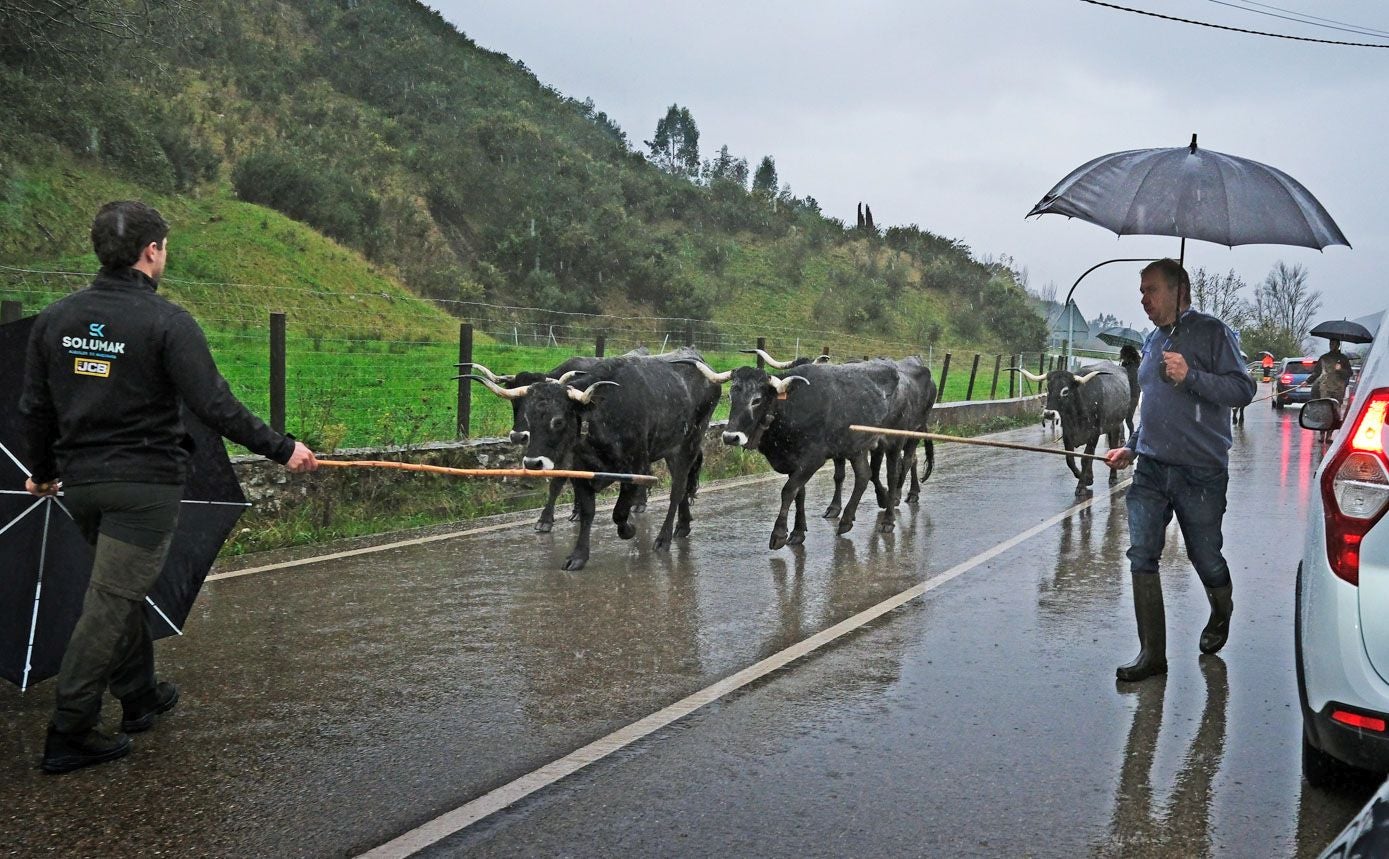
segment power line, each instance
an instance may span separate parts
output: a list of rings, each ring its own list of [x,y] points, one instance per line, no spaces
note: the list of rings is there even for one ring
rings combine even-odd
[[[1267,9],[1273,9],[1277,11],[1266,11],[1222,0],[1207,0],[1213,3],[1246,12],[1264,15],[1301,24],[1363,35],[1389,37],[1389,34],[1364,28],[1351,24],[1344,26],[1333,26],[1346,23],[1308,16],[1298,17],[1301,13],[1270,6],[1266,6]],[[1277,12],[1289,12],[1286,16]],[[1316,23],[1322,20],[1329,23]],[[1262,6],[1266,4],[1251,4]]]
[[[1268,32],[1211,23],[1157,13],[1113,4],[1096,0],[1081,0],[1081,2],[1102,7],[1171,21],[1220,30],[1287,40],[1330,45],[1386,49],[1389,44],[1364,43],[1321,39]]]
[[[1259,7],[1298,16],[1304,19],[1309,23],[1315,21],[1355,28],[1368,34],[1389,37],[1389,31],[1378,30],[1373,28],[1364,27],[1346,22],[1307,14],[1288,9],[1250,0],[1242,0],[1246,5]]]

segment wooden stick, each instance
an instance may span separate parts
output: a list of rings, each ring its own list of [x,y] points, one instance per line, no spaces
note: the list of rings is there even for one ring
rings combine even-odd
[[[443,474],[452,476],[474,478],[503,478],[507,477],[537,479],[567,478],[572,479],[601,479],[645,485],[654,485],[659,480],[655,475],[648,475],[553,469],[549,470],[516,468],[506,469],[464,469],[402,462],[359,460],[352,461],[319,459],[317,465],[333,467],[379,468]]]
[[[1301,388],[1307,385],[1306,381],[1284,391],[1280,391],[1276,390],[1276,382],[1274,382],[1275,388],[1273,393],[1251,400],[1250,405],[1271,399],[1277,396],[1288,394]]]
[[[868,433],[901,436],[938,441],[951,442],[1026,451],[1096,460],[1106,462],[1105,457],[1100,455],[1072,452],[1045,447],[961,437],[931,433],[858,425],[850,425],[850,430]]]

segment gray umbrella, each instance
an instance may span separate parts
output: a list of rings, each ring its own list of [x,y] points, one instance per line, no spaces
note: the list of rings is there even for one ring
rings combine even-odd
[[[1372,342],[1374,338],[1370,331],[1358,323],[1346,320],[1332,320],[1318,324],[1309,332],[1310,336],[1336,340],[1348,343],[1361,344]]]
[[[1141,347],[1144,341],[1144,336],[1139,332],[1131,328],[1123,326],[1111,326],[1102,330],[1096,335],[1098,339],[1112,346],[1121,347],[1126,344]]]
[[[1072,171],[1038,202],[1027,216],[1053,213],[1079,218],[1123,235],[1162,235],[1201,240],[1229,246],[1248,244],[1279,244],[1316,248],[1350,244],[1325,209],[1305,187],[1278,169],[1244,158],[1198,148],[1194,134],[1188,147],[1132,150],[1101,156]]]

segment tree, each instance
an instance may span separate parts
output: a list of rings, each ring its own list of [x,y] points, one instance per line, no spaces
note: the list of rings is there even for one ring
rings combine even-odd
[[[127,51],[133,46],[152,47],[182,37],[186,25],[199,17],[198,4],[192,0],[149,0],[145,2],[126,2],[122,0],[8,0],[0,5],[0,64],[54,71],[101,68],[97,48],[119,46]]]
[[[1250,315],[1250,304],[1240,295],[1246,283],[1232,269],[1224,275],[1218,275],[1208,272],[1203,268],[1197,268],[1191,273],[1192,304],[1195,309],[1218,318],[1237,330],[1244,327]]]
[[[698,176],[700,165],[698,142],[699,134],[696,124],[688,109],[672,104],[663,118],[658,121],[653,139],[645,142],[650,151],[652,159],[661,169],[674,175],[693,177]]]
[[[711,185],[716,182],[731,182],[746,189],[749,171],[746,159],[734,157],[726,144],[720,148],[718,156],[711,161],[705,162],[704,173],[707,180]]]
[[[1300,343],[1305,339],[1312,323],[1312,318],[1321,307],[1321,293],[1310,289],[1307,283],[1308,273],[1301,264],[1289,265],[1280,260],[1275,264],[1257,293],[1253,310],[1255,323],[1269,323],[1293,337]]]
[[[752,188],[753,192],[768,197],[774,196],[778,188],[778,178],[775,163],[772,156],[768,155],[763,158],[754,174]]]

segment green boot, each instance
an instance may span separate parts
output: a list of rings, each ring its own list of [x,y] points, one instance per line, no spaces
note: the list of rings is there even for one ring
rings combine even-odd
[[[1206,588],[1206,594],[1211,607],[1210,618],[1201,635],[1199,645],[1201,652],[1207,654],[1217,653],[1225,644],[1228,638],[1230,619],[1233,611],[1232,584],[1217,588]]]
[[[1151,676],[1165,673],[1167,669],[1165,646],[1165,617],[1160,578],[1156,573],[1133,573],[1132,580],[1136,616],[1141,649],[1135,660],[1116,669],[1117,680],[1131,682],[1141,681]]]

